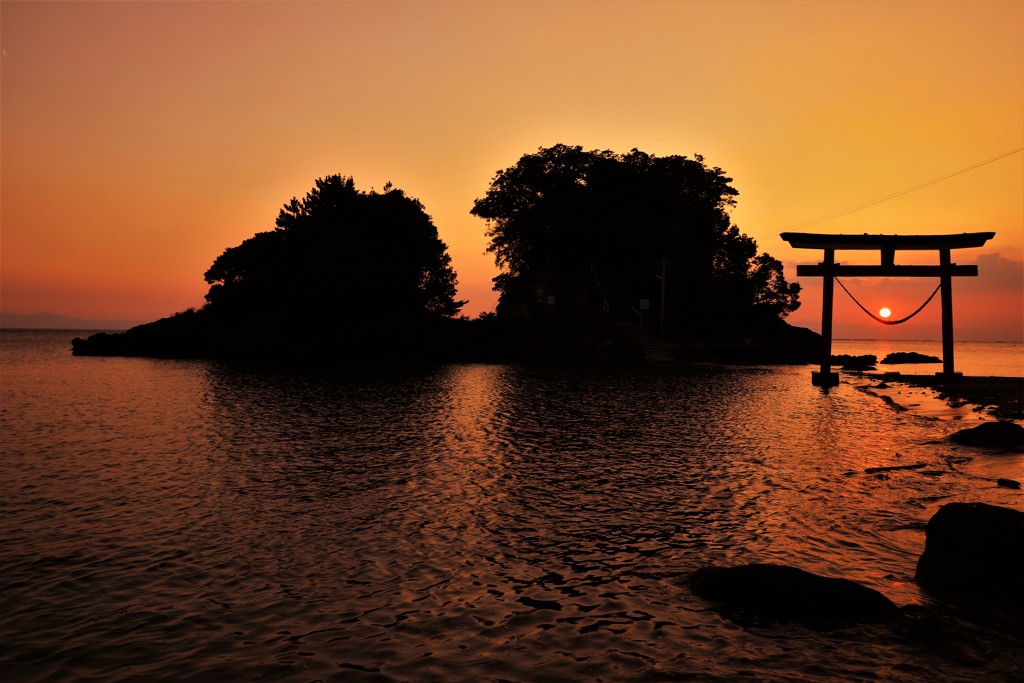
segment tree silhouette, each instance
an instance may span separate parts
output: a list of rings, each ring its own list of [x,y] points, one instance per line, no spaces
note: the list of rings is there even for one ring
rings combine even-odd
[[[74,354],[242,359],[275,363],[345,363],[367,359],[398,361],[432,360],[444,357],[460,321],[454,319],[464,302],[455,299],[457,281],[446,247],[420,203],[388,183],[382,192],[359,192],[350,177],[334,175],[319,179],[302,200],[294,198],[281,209],[273,231],[258,233],[223,252],[205,274],[208,304],[116,334],[98,334],[72,341]]]
[[[210,285],[206,298],[215,314],[234,319],[254,317],[311,325],[313,321],[326,319],[352,325],[401,324],[455,316],[464,303],[455,299],[457,281],[445,246],[421,204],[388,184],[383,193],[357,191],[352,178],[334,175],[319,179],[302,200],[294,198],[281,209],[273,231],[259,233],[222,253],[203,276]]]
[[[798,307],[799,285],[786,283],[780,262],[766,254],[757,255],[756,243],[732,225],[727,210],[735,204],[736,191],[721,169],[707,167],[701,155],[691,159],[684,156],[657,157],[635,149],[624,155],[557,144],[523,156],[515,165],[497,173],[484,197],[476,200],[471,213],[488,221],[489,248],[503,272],[494,280],[502,304],[530,303],[537,274],[573,278],[578,287],[586,288],[589,309],[603,308],[622,318],[642,299],[657,299],[661,294],[660,262],[667,261],[666,317],[675,323],[676,332],[696,337],[735,336],[745,334],[756,320],[784,316]]]

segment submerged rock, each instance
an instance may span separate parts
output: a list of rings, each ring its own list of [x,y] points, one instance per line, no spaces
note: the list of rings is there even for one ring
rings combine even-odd
[[[733,567],[709,567],[701,569],[690,576],[689,583],[695,594],[719,605],[724,615],[741,623],[746,620],[793,621],[814,625],[884,621],[897,615],[897,607],[881,593],[849,580],[825,577],[792,567],[772,564],[751,564]]]
[[[885,466],[865,468],[864,472],[868,474],[872,474],[892,471],[921,469],[925,467],[927,463],[917,463],[915,464],[903,465]]]
[[[1024,513],[1017,510],[980,503],[949,503],[940,508],[927,524],[925,549],[917,564],[916,581],[923,587],[934,593],[954,597],[963,597],[1024,606]]]
[[[1009,421],[999,421],[997,422],[985,422],[976,427],[958,431],[949,436],[950,440],[961,445],[997,447],[1024,447],[1024,427]]]

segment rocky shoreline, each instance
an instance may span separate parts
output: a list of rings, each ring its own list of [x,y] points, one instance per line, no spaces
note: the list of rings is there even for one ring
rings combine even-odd
[[[820,628],[832,628],[857,623],[896,622],[897,628],[929,643],[945,629],[945,638],[956,638],[956,622],[942,623],[942,608],[899,608],[880,592],[847,579],[817,575],[793,566],[769,564],[749,564],[728,567],[706,566],[687,576],[689,587],[727,619],[746,626],[777,622],[797,622]],[[973,608],[976,614],[979,607],[1016,609],[1024,604],[1024,586],[1019,579],[1019,569],[1024,559],[1024,511],[981,503],[946,503],[930,518],[925,529],[925,548],[918,561],[914,580],[939,603]]]
[[[982,407],[993,416],[1001,419],[1024,420],[1024,378],[1014,377],[958,377],[951,380],[937,375],[907,375],[900,373],[879,373],[870,375],[874,379],[890,383],[899,383],[910,386],[930,388],[938,392],[940,397],[953,402],[965,402]]]

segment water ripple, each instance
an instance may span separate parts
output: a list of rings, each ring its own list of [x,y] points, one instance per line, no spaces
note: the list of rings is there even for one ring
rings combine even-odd
[[[927,518],[945,501],[971,499],[1019,507],[1019,493],[989,486],[968,454],[935,442],[953,427],[897,413],[847,384],[825,395],[809,386],[805,369],[571,370],[485,366],[289,375],[209,364],[131,359],[77,359],[26,354],[5,368],[0,553],[0,663],[14,680],[246,679],[377,681],[700,680],[969,679],[982,666],[991,680],[1011,680],[1024,664],[1019,640],[963,624],[972,640],[955,652],[937,652],[872,626],[825,634],[798,628],[741,629],[719,617],[682,585],[685,574],[705,564],[775,560],[863,582],[906,606],[926,601],[911,581]],[[924,469],[867,475],[867,467],[923,461]]]

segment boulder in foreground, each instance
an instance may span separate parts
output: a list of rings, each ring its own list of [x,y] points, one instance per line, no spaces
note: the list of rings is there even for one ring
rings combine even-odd
[[[772,564],[750,564],[733,567],[709,567],[701,569],[690,576],[689,583],[695,594],[719,605],[724,615],[741,623],[745,621],[794,621],[816,626],[823,626],[844,623],[878,622],[890,619],[897,614],[897,607],[881,593],[849,580],[825,577],[792,567]]]
[[[985,422],[976,427],[958,431],[949,436],[950,440],[961,445],[974,446],[1015,448],[1024,447],[1024,427],[1010,421],[1000,421],[996,422]]]
[[[927,524],[925,549],[917,565],[916,579],[919,584],[933,593],[949,597],[974,599],[1001,604],[1024,606],[1024,512],[981,503],[949,503],[940,508]]]

